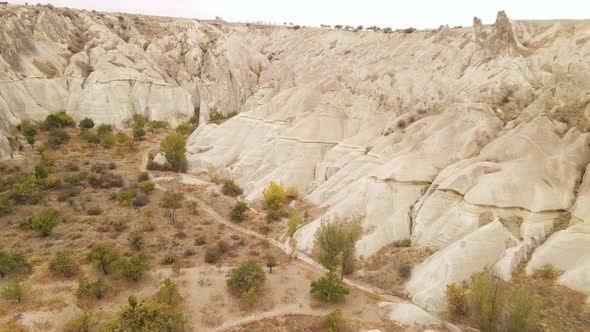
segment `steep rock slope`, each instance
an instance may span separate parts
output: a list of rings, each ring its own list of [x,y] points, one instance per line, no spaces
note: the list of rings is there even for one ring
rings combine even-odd
[[[264,26],[66,10],[35,6],[0,6],[0,133],[11,136],[11,127],[24,119],[40,120],[50,113],[64,110],[78,120],[86,116],[121,127],[135,113],[177,124],[200,110],[201,125],[188,139],[189,172],[200,173],[211,167],[243,186],[247,200],[256,200],[271,179],[297,189],[307,201],[324,208],[322,215],[297,231],[298,248],[309,251],[313,244],[313,235],[322,220],[361,219],[364,231],[356,253],[364,258],[396,240],[411,238],[414,244],[434,246],[441,250],[417,266],[407,287],[416,303],[432,310],[441,310],[445,284],[468,279],[472,273],[488,268],[508,280],[516,266],[532,255],[526,269],[530,273],[547,262],[565,271],[559,283],[590,293],[590,257],[583,248],[590,248],[590,210],[586,207],[590,193],[588,135],[590,61],[590,21],[510,21],[502,11],[493,26],[485,26],[478,18],[470,28],[390,33]],[[211,111],[237,115],[220,125],[206,123]],[[0,157],[11,156],[6,137],[0,137]]]

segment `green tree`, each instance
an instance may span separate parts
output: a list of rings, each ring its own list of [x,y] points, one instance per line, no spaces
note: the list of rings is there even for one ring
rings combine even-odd
[[[122,276],[128,281],[133,281],[135,282],[139,280],[148,272],[150,267],[148,258],[145,253],[139,253],[134,255],[128,259],[121,259],[119,262],[119,266]]]
[[[33,136],[25,136],[27,142],[31,147],[32,150],[34,147],[34,145],[36,141],[36,136],[32,135]]]
[[[85,310],[80,314],[66,323],[63,329],[63,332],[87,332],[91,331],[92,312],[88,310]]]
[[[507,332],[522,332],[535,331],[538,325],[539,315],[539,307],[532,291],[527,288],[518,290],[512,297],[508,308],[509,311],[507,321]]]
[[[100,142],[100,144],[103,148],[108,149],[110,149],[116,144],[114,136],[111,134],[107,134],[105,135],[104,135]]]
[[[455,317],[460,316],[465,316],[468,312],[468,297],[467,290],[459,286],[454,283],[447,285],[445,292],[445,296],[447,303],[447,309],[448,313]]]
[[[36,178],[41,179],[48,178],[46,177],[50,174],[49,173],[46,167],[42,163],[38,163],[40,164],[35,165],[34,172]]]
[[[99,137],[103,137],[112,132],[113,131],[112,126],[113,125],[107,124],[101,124],[97,127],[96,131]]]
[[[145,135],[146,134],[144,129],[140,127],[139,128],[135,128],[133,131],[133,136],[135,140],[141,140]]]
[[[75,294],[79,298],[88,298],[99,299],[103,298],[106,294],[112,290],[111,285],[107,281],[102,278],[99,278],[93,281],[86,277],[79,280],[79,284]]]
[[[187,169],[186,148],[186,140],[184,136],[180,134],[176,133],[171,133],[164,138],[160,144],[160,150],[163,152],[166,159],[169,164],[171,169],[177,172],[183,172]]]
[[[96,268],[105,274],[111,273],[116,266],[116,264],[120,258],[119,252],[112,248],[106,243],[96,243],[88,255],[88,260],[95,265]]]
[[[349,290],[343,286],[340,279],[338,275],[332,272],[328,272],[322,277],[318,279],[311,282],[311,286],[310,293],[320,297],[321,298],[328,301],[337,301],[343,299],[345,295],[349,295]]]
[[[342,275],[350,273],[354,270],[355,260],[355,249],[356,243],[360,237],[361,233],[361,229],[360,224],[356,221],[348,223],[336,218],[332,223],[325,220],[321,222],[320,228],[316,231],[315,236],[314,248],[321,264],[329,270],[334,271],[340,265]]]
[[[138,184],[138,188],[143,192],[146,194],[148,194],[152,193],[155,189],[155,182],[151,181],[147,180],[149,181],[143,181],[139,183]]]
[[[269,269],[269,273],[272,274],[272,268],[276,266],[277,265],[276,260],[276,259],[272,253],[271,252],[267,252],[265,256],[265,264]]]
[[[178,125],[175,130],[178,134],[180,134],[184,136],[188,136],[194,129],[194,127],[190,124],[185,122]]]
[[[262,285],[266,278],[264,272],[260,266],[256,263],[252,261],[248,261],[241,264],[236,268],[229,271],[226,282],[228,287],[233,291],[241,293],[245,292],[253,288],[258,288]]]
[[[282,202],[285,198],[285,194],[283,186],[273,181],[271,181],[267,187],[263,190],[264,206],[265,209],[274,210],[278,210],[282,208]]]
[[[80,121],[78,126],[80,127],[78,128],[91,129],[95,126],[95,125],[94,121],[90,118],[88,117],[86,117]]]
[[[288,213],[288,236],[292,238],[295,233],[296,232],[300,222],[300,218],[299,214],[295,209],[291,209]]]
[[[136,193],[129,189],[122,189],[117,195],[117,201],[124,204],[131,205],[132,202],[136,195],[134,194]]]
[[[500,282],[497,278],[493,278],[486,270],[472,277],[469,288],[470,289],[469,298],[472,318],[476,321],[480,331],[487,332],[495,331],[502,316],[503,305],[504,301],[504,293],[503,288]]]
[[[20,303],[23,299],[28,289],[28,287],[20,280],[17,278],[8,282],[8,284],[4,286],[0,292],[0,296],[3,300],[8,301],[12,301]]]
[[[51,148],[56,148],[61,145],[69,141],[70,137],[68,133],[62,128],[54,128],[50,130],[47,142],[47,146]]]
[[[258,298],[255,287],[251,287],[250,289],[242,293],[240,300],[241,305],[245,307],[251,307],[255,305],[258,301]]]
[[[128,304],[123,306],[118,312],[112,327],[113,331],[162,332],[177,332],[184,331],[187,319],[183,316],[181,312],[165,304],[159,303],[148,304],[138,301],[136,297],[131,296],[128,300]]]
[[[49,263],[49,270],[54,274],[62,277],[69,278],[73,276],[80,271],[80,267],[79,265],[72,256],[71,250],[64,249],[56,252],[52,258]]]
[[[33,273],[33,267],[22,254],[12,251],[5,251],[0,246],[0,277],[13,276],[25,276],[29,275]]]
[[[179,192],[166,192],[161,202],[161,206],[167,209],[167,213],[173,225],[176,221],[176,209],[182,208],[184,197],[183,193]]]

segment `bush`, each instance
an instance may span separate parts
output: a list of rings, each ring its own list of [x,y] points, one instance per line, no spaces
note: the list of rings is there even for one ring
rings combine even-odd
[[[135,140],[141,140],[145,135],[146,134],[144,129],[142,128],[135,128],[133,131],[133,136]]]
[[[276,266],[277,265],[276,260],[276,259],[272,253],[271,252],[267,252],[265,256],[265,264],[269,269],[269,273],[272,274],[272,268]]]
[[[128,304],[123,306],[118,312],[116,318],[109,324],[108,331],[162,331],[171,332],[184,331],[187,319],[183,316],[181,312],[165,304],[160,303],[146,304],[137,300],[134,296],[130,296],[128,300]]]
[[[95,125],[94,121],[91,118],[87,117],[86,117],[79,122],[79,128],[92,129]]]
[[[169,192],[171,191],[165,193],[160,205],[168,210],[168,215],[172,223],[175,223],[176,219],[176,210],[182,207],[183,203],[184,197],[183,193],[179,192]]]
[[[535,331],[538,325],[539,315],[539,308],[533,293],[529,288],[519,290],[512,296],[508,310],[509,310],[507,321],[507,332]]]
[[[311,286],[310,293],[320,297],[321,298],[328,301],[338,301],[344,298],[344,296],[349,294],[349,290],[342,285],[340,278],[338,275],[332,272],[328,272],[322,277],[318,279],[311,282]]]
[[[274,210],[279,210],[282,206],[282,202],[285,197],[283,186],[273,181],[271,181],[267,187],[263,190],[264,204],[264,209]]]
[[[545,279],[554,279],[558,276],[558,272],[555,269],[553,265],[549,264],[544,264],[541,268],[537,270],[535,274]]]
[[[299,213],[295,210],[293,209],[289,211],[288,216],[288,236],[292,238],[297,229],[300,222],[300,218]]]
[[[176,133],[171,133],[162,140],[160,144],[160,150],[163,152],[166,159],[170,166],[171,170],[178,172],[182,172],[186,171],[187,166],[186,151],[186,141],[185,137],[180,134]]]
[[[177,305],[181,302],[182,298],[178,290],[178,285],[173,281],[169,278],[167,278],[162,281],[160,289],[155,293],[154,298],[155,302],[165,304],[173,307]]]
[[[56,114],[51,114],[47,116],[45,121],[40,125],[44,130],[48,130],[70,126],[75,126],[75,120],[68,115],[63,111]]]
[[[134,191],[127,189],[123,189],[125,190],[121,190],[117,195],[117,200],[119,203],[123,203],[129,205],[131,205],[135,197],[135,192],[132,192]]]
[[[149,269],[150,268],[148,258],[145,253],[140,253],[133,256],[128,259],[123,259],[119,261],[119,266],[121,273],[125,280],[135,282],[142,278]]]
[[[80,314],[66,323],[63,329],[63,332],[86,332],[91,330],[91,324],[92,312],[85,310]]]
[[[137,235],[133,235],[129,240],[129,244],[131,247],[133,249],[137,251],[143,249],[144,245],[144,240],[143,236],[136,234]]]
[[[471,280],[470,287],[469,299],[472,318],[475,320],[480,330],[485,331],[495,331],[502,316],[503,302],[503,287],[497,279],[492,278],[488,272],[485,271],[473,276]]]
[[[155,189],[155,182],[151,181],[143,181],[138,184],[138,188],[143,192],[146,194],[148,194],[152,193]]]
[[[58,223],[58,214],[56,210],[50,209],[43,212],[38,216],[34,218],[30,219],[30,225],[31,229],[37,231],[43,236],[47,236],[51,234],[52,230]]]
[[[221,113],[217,111],[213,111],[215,112],[210,113],[209,118],[209,123],[219,123],[227,118]]]
[[[454,283],[446,285],[445,296],[447,304],[447,310],[449,314],[456,317],[461,316],[465,316],[468,312],[468,303],[467,290],[459,286]]]
[[[10,281],[7,285],[4,286],[0,292],[0,296],[3,300],[7,301],[11,301],[20,303],[24,297],[28,289],[20,280],[16,279]]]
[[[138,176],[138,182],[142,182],[150,180],[150,177],[148,172],[141,172]]]
[[[248,261],[229,271],[226,282],[228,287],[231,290],[241,293],[248,291],[252,288],[259,288],[265,280],[266,278],[265,274],[261,267],[257,263],[250,261]]]
[[[404,279],[406,279],[411,275],[412,267],[410,264],[400,264],[398,268],[398,272],[400,277]]]
[[[33,273],[33,267],[26,259],[22,254],[16,252],[10,251],[5,251],[0,247],[0,277],[13,276],[25,276],[29,275]]]
[[[80,271],[80,267],[78,263],[74,259],[70,250],[63,249],[56,252],[52,259],[50,260],[49,265],[49,270],[55,275],[63,277],[68,278],[72,277]]]
[[[60,128],[55,128],[50,130],[48,138],[46,145],[51,148],[57,148],[58,146],[67,142],[70,140],[70,136],[68,134],[64,129]]]
[[[14,203],[9,197],[8,193],[4,192],[0,194],[0,216],[3,216],[8,214],[12,212]]]
[[[340,309],[336,309],[328,314],[326,318],[326,332],[334,332],[339,331],[342,324],[342,310]]]
[[[111,134],[107,134],[101,139],[100,144],[103,148],[107,149],[111,149],[115,144],[115,139],[113,135]]]
[[[118,252],[105,243],[96,243],[93,248],[88,255],[88,260],[95,265],[96,268],[105,274],[107,274],[114,270],[116,264],[120,257]]]
[[[99,137],[103,137],[112,132],[113,131],[112,126],[113,125],[107,124],[100,124],[97,128],[96,130],[97,134]]]
[[[120,132],[118,133],[117,133],[115,138],[117,143],[119,144],[123,144],[127,142],[128,142],[129,138],[125,133],[121,132]]]
[[[232,180],[225,180],[223,186],[222,190],[223,194],[234,197],[242,194],[243,190]]]
[[[153,133],[160,129],[167,128],[168,128],[168,122],[164,121],[159,121],[151,120],[147,125],[150,131]]]
[[[201,246],[207,243],[207,236],[204,234],[197,234],[195,237],[195,245],[197,246]]]
[[[187,123],[181,123],[176,127],[175,131],[179,134],[184,135],[182,136],[187,136],[195,129],[191,124]]]
[[[400,243],[400,247],[405,247],[403,248],[411,247],[411,240],[407,238],[405,239],[403,239]]]
[[[280,210],[272,210],[268,211],[265,218],[267,222],[272,223],[272,222],[280,220],[285,213],[282,209]]]
[[[99,206],[95,205],[88,207],[88,209],[86,211],[87,215],[92,216],[94,216],[102,214],[103,211],[102,210]]]
[[[42,163],[35,165],[34,172],[36,178],[39,179],[43,179],[48,177],[49,173],[47,169]]]
[[[248,209],[248,205],[246,202],[242,201],[237,201],[230,213],[229,215],[231,220],[240,222],[243,218],[244,214]]]
[[[190,200],[192,201],[187,201],[186,206],[187,209],[191,214],[196,215],[198,214],[198,206],[197,202]]]
[[[251,307],[255,305],[258,301],[258,298],[255,287],[253,287],[248,290],[243,292],[240,298],[240,304],[244,307]]]
[[[138,193],[135,197],[133,201],[133,206],[137,207],[141,207],[146,206],[149,202],[149,198],[146,194],[142,193]]]
[[[13,201],[17,204],[35,204],[39,202],[41,195],[40,188],[37,180],[34,176],[30,175],[16,174],[16,175],[9,177],[5,184],[7,185],[8,189],[8,199]]]
[[[218,246],[214,245],[209,247],[208,247],[205,253],[205,262],[211,264],[218,262],[220,258],[221,258],[223,254],[219,250]]]
[[[75,294],[79,298],[87,298],[100,299],[113,289],[112,288],[109,283],[102,278],[99,278],[92,282],[89,278],[85,277],[80,279],[78,287]]]
[[[166,253],[166,254],[161,261],[162,264],[167,265],[171,265],[178,261],[178,257],[175,252],[170,251]]]

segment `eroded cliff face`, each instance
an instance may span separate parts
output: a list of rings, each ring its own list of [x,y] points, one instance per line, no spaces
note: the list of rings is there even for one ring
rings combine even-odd
[[[47,9],[40,7],[2,6],[0,56],[0,121],[4,134],[21,119],[41,119],[51,112],[64,110],[78,120],[86,116],[121,127],[135,112],[176,124],[201,110],[201,125],[188,139],[189,172],[200,173],[211,167],[243,186],[247,200],[256,200],[271,179],[296,188],[307,201],[325,208],[323,215],[298,230],[295,237],[300,250],[311,250],[314,233],[322,219],[355,218],[362,220],[364,234],[357,247],[358,256],[368,257],[393,241],[411,238],[414,245],[436,246],[439,251],[415,268],[407,287],[416,303],[434,311],[442,309],[445,284],[466,280],[474,273],[488,268],[508,280],[518,264],[526,260],[528,273],[548,262],[565,272],[557,282],[590,293],[590,211],[587,207],[590,185],[586,170],[590,159],[589,136],[585,133],[589,123],[590,21],[510,21],[503,11],[494,25],[486,26],[476,17],[473,28],[441,29],[408,33],[355,32],[323,29],[275,27]],[[237,115],[220,125],[205,123],[211,111]]]

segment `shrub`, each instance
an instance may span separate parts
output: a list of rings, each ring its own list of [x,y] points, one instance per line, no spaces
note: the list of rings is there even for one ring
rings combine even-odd
[[[535,274],[545,279],[555,279],[558,275],[558,273],[553,266],[554,265],[548,264],[544,264],[541,268],[537,270]]]
[[[161,207],[168,209],[168,215],[172,223],[175,223],[176,219],[176,210],[182,207],[184,197],[183,193],[179,192],[166,192],[161,202]]]
[[[142,193],[138,193],[135,197],[133,201],[133,206],[138,207],[146,206],[149,202],[149,198],[146,194]]]
[[[400,247],[411,247],[411,240],[407,238],[400,241]]]
[[[2,288],[0,292],[0,296],[3,300],[7,301],[11,301],[20,303],[24,297],[28,289],[23,282],[17,279],[12,280],[6,285]]]
[[[216,245],[221,253],[223,254],[227,253],[229,249],[229,245],[226,241],[222,240],[219,240],[216,244]]]
[[[222,190],[223,194],[234,197],[242,194],[243,190],[232,180],[225,180],[223,186]]]
[[[87,117],[83,119],[79,122],[79,128],[92,129],[95,125],[94,121],[92,119],[88,117]]]
[[[145,253],[139,253],[134,255],[128,259],[123,259],[119,261],[119,266],[121,273],[125,280],[130,281],[136,282],[144,276],[146,272],[148,272],[150,267],[148,258]]]
[[[56,210],[50,209],[43,212],[38,216],[31,219],[30,225],[32,230],[39,232],[43,236],[47,236],[51,234],[52,230],[58,223],[58,214]]]
[[[102,214],[102,210],[99,206],[95,205],[88,207],[88,209],[86,211],[87,215],[92,216],[94,216]]]
[[[147,125],[150,131],[153,133],[160,129],[167,128],[168,126],[168,122],[164,121],[159,121],[151,120]]]
[[[270,223],[280,220],[285,213],[282,209],[280,210],[272,210],[268,211],[265,217],[266,221]]]
[[[473,276],[471,280],[470,287],[469,299],[472,318],[475,320],[480,330],[485,331],[494,331],[496,328],[502,316],[503,302],[503,287],[497,279],[492,278],[488,272],[485,271]]]
[[[342,310],[340,309],[336,309],[328,314],[326,318],[326,332],[334,332],[339,331],[342,324]]]
[[[230,219],[234,221],[238,221],[238,222],[242,220],[245,212],[248,210],[248,205],[246,202],[242,201],[237,201],[230,213]]]
[[[410,264],[400,264],[398,268],[398,272],[400,277],[404,279],[406,279],[411,275],[412,267]]]
[[[260,266],[257,263],[250,261],[241,264],[236,268],[229,271],[226,282],[228,287],[231,290],[236,291],[240,293],[246,292],[252,288],[259,288],[266,279],[264,272]]]
[[[213,246],[208,247],[205,253],[205,262],[210,264],[218,262],[220,258],[224,255],[220,252],[219,248],[215,245]]]
[[[349,294],[349,290],[343,286],[338,275],[332,272],[328,272],[322,277],[318,279],[311,282],[311,286],[310,293],[320,297],[321,298],[328,301],[338,301],[344,298],[345,295]]]
[[[255,287],[251,287],[248,291],[243,292],[242,295],[240,299],[240,304],[245,307],[251,307],[255,305],[258,301],[258,298]]]
[[[111,134],[107,134],[101,139],[100,144],[103,148],[107,149],[111,149],[115,144],[115,139],[113,135]]]
[[[78,287],[75,294],[79,298],[86,298],[101,299],[105,295],[112,290],[112,288],[109,283],[102,278],[99,278],[93,281],[86,277],[80,279]]]
[[[112,126],[113,125],[107,124],[100,124],[97,128],[96,130],[97,134],[99,137],[103,137],[112,132],[113,131]]]
[[[259,227],[259,232],[264,235],[268,234],[270,231],[270,227],[266,225],[263,225]]]
[[[93,248],[88,255],[88,260],[95,265],[96,268],[105,274],[110,273],[116,266],[116,264],[120,257],[118,252],[105,243],[96,243]]]
[[[297,229],[300,222],[300,218],[299,214],[296,210],[292,209],[291,209],[288,214],[288,236],[292,238]]]
[[[187,201],[186,206],[187,209],[191,214],[196,215],[198,214],[198,206],[197,202],[190,200],[192,201]]]
[[[184,136],[188,136],[194,129],[194,128],[191,124],[187,123],[182,123],[178,125],[175,130],[178,134],[180,134]]]
[[[169,278],[167,278],[162,281],[161,286],[154,296],[155,303],[160,303],[168,305],[173,307],[177,305],[181,302],[182,298],[178,290],[178,285],[173,281]]]
[[[186,141],[185,137],[180,134],[176,133],[171,133],[162,140],[160,144],[160,150],[163,152],[166,159],[170,166],[171,170],[178,172],[182,172],[186,171],[187,165],[186,154]]]
[[[9,197],[8,193],[4,192],[0,194],[0,216],[3,216],[8,214],[12,212],[14,203]]]
[[[123,189],[125,190],[121,190],[117,195],[117,200],[119,203],[123,203],[129,205],[132,203],[134,198],[135,198],[135,194],[132,190],[128,189]]]
[[[216,111],[213,112],[209,114],[209,123],[219,123],[227,118],[220,112]]]
[[[13,201],[17,204],[24,204],[28,203],[35,204],[40,200],[41,194],[37,180],[34,176],[30,175],[16,174],[16,175],[9,177],[9,179],[5,182],[9,189],[8,194],[8,198]]]
[[[127,142],[128,142],[129,137],[124,133],[122,132],[120,132],[116,134],[116,138],[115,138],[118,144],[123,144]]]
[[[79,264],[76,262],[72,256],[72,251],[64,249],[57,251],[49,263],[49,270],[55,275],[67,278],[69,278],[73,276],[79,272],[80,268]]]
[[[149,173],[147,172],[141,172],[138,176],[138,182],[142,182],[147,181],[150,179]]]
[[[162,264],[166,265],[170,265],[178,261],[178,257],[176,254],[176,253],[170,251],[166,253],[166,254],[161,261]]]
[[[467,290],[459,286],[454,283],[446,285],[445,296],[447,304],[447,310],[449,314],[456,317],[459,316],[465,316],[468,312],[468,303]]]
[[[539,308],[532,291],[527,288],[519,290],[512,296],[508,310],[509,310],[507,321],[507,331],[510,332],[533,331],[537,329],[539,317]]]
[[[264,209],[274,210],[279,210],[282,206],[282,202],[285,197],[283,186],[273,181],[271,181],[267,187],[263,190],[264,204]]]
[[[129,238],[129,244],[131,248],[137,251],[143,249],[144,245],[144,239],[142,235],[136,234]]]
[[[155,182],[151,181],[143,181],[138,184],[138,188],[143,192],[146,194],[149,194],[155,190]]]
[[[0,277],[13,276],[25,276],[29,275],[33,273],[33,267],[26,259],[22,254],[16,252],[10,251],[5,251],[0,247]]]
[[[58,146],[67,142],[70,140],[70,136],[68,134],[64,129],[60,128],[55,128],[50,130],[48,138],[46,145],[51,148],[57,148]]]
[[[135,128],[133,131],[133,136],[135,140],[141,140],[145,135],[146,134],[144,129],[142,128]]]
[[[117,314],[115,319],[109,324],[108,331],[169,331],[173,332],[185,330],[185,325],[187,320],[180,311],[174,309],[167,305],[160,303],[146,304],[137,300],[134,296],[130,296],[127,304],[121,307]]]
[[[195,245],[200,246],[201,246],[207,243],[207,238],[205,234],[197,234],[195,237]]]
[[[36,166],[35,164],[34,173],[36,178],[39,179],[43,179],[48,177],[49,173],[46,167],[42,164],[37,164]]]
[[[75,126],[75,120],[63,112],[63,111],[56,114],[51,114],[47,116],[45,121],[40,126],[45,130],[49,130],[57,128],[61,128],[69,126]]]
[[[63,329],[63,332],[86,332],[91,330],[91,326],[92,312],[87,310],[85,310],[80,314],[66,323]]]

